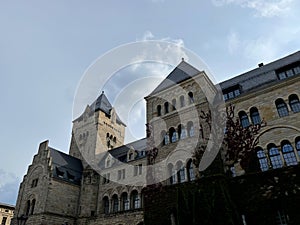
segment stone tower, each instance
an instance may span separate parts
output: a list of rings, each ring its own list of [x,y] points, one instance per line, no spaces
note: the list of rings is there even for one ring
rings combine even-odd
[[[69,153],[70,155],[82,160],[84,165],[87,163],[92,163],[95,161],[95,157],[97,157],[111,149],[118,147],[124,144],[125,128],[126,126],[121,120],[114,109],[104,93],[103,91],[100,96],[90,105],[87,105],[82,115],[73,121],[72,135]]]

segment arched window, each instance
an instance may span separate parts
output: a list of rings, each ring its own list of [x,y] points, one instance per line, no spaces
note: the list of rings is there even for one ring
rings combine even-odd
[[[119,210],[119,202],[118,197],[115,193],[112,198],[113,212],[118,212]]]
[[[177,133],[175,129],[176,128],[171,127],[169,130],[169,136],[172,144],[173,143],[177,141]]]
[[[181,97],[180,95],[180,106],[183,107],[185,106],[185,102],[183,94]]]
[[[295,140],[295,144],[297,152],[298,152],[298,156],[300,157],[300,137],[297,137]]]
[[[109,212],[109,200],[107,196],[106,195],[103,199],[103,212],[106,214],[110,213]]]
[[[34,198],[32,201],[31,208],[30,215],[33,215],[36,202],[36,201]]]
[[[165,113],[165,114],[169,113],[169,104],[170,103],[166,102],[164,103]]]
[[[113,140],[114,143],[116,143],[116,137],[114,137]]]
[[[178,172],[177,171],[178,182],[181,183],[185,181],[185,169],[182,163],[182,161],[181,163],[180,161],[176,163],[176,167]]]
[[[170,184],[174,184],[173,173],[173,166],[171,163],[167,165],[169,166],[166,168],[168,168],[168,172],[167,176],[168,176],[170,180]]]
[[[161,134],[162,145],[165,145],[169,143],[166,143],[166,138],[165,140],[166,132],[167,131],[162,131]]]
[[[133,207],[131,208],[136,209],[137,209],[141,207],[140,202],[140,198],[137,191],[135,189],[134,192],[133,190],[131,194],[132,198],[132,205]]]
[[[158,105],[157,108],[157,115],[160,116],[161,116],[161,105]]]
[[[281,146],[283,157],[287,166],[293,165],[297,165],[297,159],[292,146],[289,141],[285,141],[287,140],[281,142]]]
[[[25,215],[28,216],[30,211],[30,204],[31,206],[30,201],[29,199],[26,204],[25,211]]]
[[[267,171],[269,169],[268,162],[267,158],[264,151],[261,147],[257,147],[255,150],[260,164],[261,171]]]
[[[169,135],[166,133],[164,136],[164,141],[165,145],[169,144],[170,140],[169,142],[170,138],[169,140]]]
[[[187,125],[188,135],[190,137],[191,137],[195,136],[195,132],[193,122],[189,121]]]
[[[261,123],[261,119],[257,108],[256,107],[252,107],[250,110],[250,115],[252,123],[252,124],[257,125],[255,124],[259,124]]]
[[[128,195],[125,191],[124,194],[123,192],[121,196],[122,206],[122,210],[125,211],[130,209],[130,206],[129,202],[130,204],[128,197]]]
[[[172,102],[172,108],[174,112],[176,109],[176,99],[173,99]]]
[[[188,180],[191,181],[195,180],[194,167],[192,161],[193,160],[189,160],[189,162],[187,164],[188,176]]]
[[[194,97],[192,92],[189,92],[188,94],[189,100],[190,105],[191,104],[194,103]]]
[[[186,130],[184,126],[180,124],[178,127],[178,135],[179,139],[183,139],[186,138]]]
[[[242,127],[245,128],[249,126],[250,125],[249,120],[247,115],[244,111],[240,111],[239,113],[239,117]]]
[[[278,113],[279,116],[281,117],[288,116],[288,109],[286,104],[283,99],[279,98],[281,99],[277,99],[275,102]]]
[[[292,111],[296,113],[296,112],[300,112],[300,104],[298,96],[295,94],[293,94],[289,96],[289,104]]]
[[[268,150],[270,159],[272,166],[273,169],[280,168],[283,166],[283,162],[282,162],[280,154],[278,148],[274,145],[276,144],[270,144],[267,146]]]

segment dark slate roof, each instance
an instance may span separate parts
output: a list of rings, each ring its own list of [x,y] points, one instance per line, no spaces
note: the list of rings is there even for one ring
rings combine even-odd
[[[81,160],[57,150],[49,147],[50,151],[50,155],[52,159],[53,171],[53,176],[59,179],[60,179],[76,184],[80,184],[81,176],[82,178],[82,173],[83,169]]]
[[[138,140],[127,144],[113,149],[108,151],[114,157],[118,159],[120,157],[127,155],[128,150],[132,147],[131,146],[137,151],[145,151],[147,147],[147,139],[145,138]]]
[[[1,208],[5,208],[13,210],[16,208],[14,207],[16,206],[5,203],[0,202],[0,206]]]
[[[131,147],[133,147],[135,151],[139,152],[138,153],[137,158],[136,156],[135,160],[140,159],[146,157],[146,154],[142,155],[143,154],[138,154],[140,153],[147,150],[147,139],[145,138],[138,140],[116,148],[110,150],[106,152],[104,157],[102,159],[99,164],[103,166],[104,165],[105,165],[104,161],[105,161],[108,155],[109,154],[113,156],[114,158],[118,160],[116,163],[120,163],[121,162],[126,163],[127,161],[127,154]]]
[[[150,95],[150,96],[168,88],[183,81],[195,76],[201,72],[183,60],[182,61],[155,89],[154,90]]]
[[[92,103],[91,108],[95,111],[101,110],[102,111],[108,115],[110,115],[110,112],[112,108],[112,106],[104,93],[103,91],[102,94]]]
[[[259,88],[263,88],[263,87],[272,83],[280,82],[277,77],[276,70],[293,63],[298,62],[300,61],[300,51],[299,51],[280,59],[247,72],[242,74],[220,83],[222,90],[224,90],[231,87],[236,85],[240,85],[242,92],[243,93],[254,90]]]
[[[111,115],[111,111],[113,107],[112,106],[108,99],[104,93],[104,90],[99,97],[91,104],[90,109],[92,109],[92,111],[90,113],[91,116],[93,113],[94,112],[99,111],[99,110],[103,112],[107,115],[109,116]],[[116,120],[117,122],[126,126],[126,125],[120,118],[116,112]],[[82,115],[75,119],[74,121],[82,119],[83,115]]]

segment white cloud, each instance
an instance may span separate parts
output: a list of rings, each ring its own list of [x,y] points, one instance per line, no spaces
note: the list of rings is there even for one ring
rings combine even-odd
[[[257,16],[266,17],[271,17],[283,15],[286,13],[291,10],[291,6],[294,1],[295,0],[212,0],[213,4],[218,7],[221,6],[229,4],[233,4],[238,5],[243,8],[248,8],[252,9],[256,11],[255,15]]]
[[[240,54],[244,57],[257,62],[258,61],[269,62],[274,60],[283,54],[287,54],[289,52],[285,52],[293,42],[298,42],[298,38],[300,34],[300,28],[296,29],[292,26],[287,25],[287,26],[275,28],[272,33],[264,34],[256,38],[243,37],[242,34],[236,31],[232,31],[228,34],[227,39],[228,50],[230,54],[240,55]]]
[[[7,172],[2,169],[0,169],[0,202],[2,202],[10,204],[15,204],[17,196],[20,181],[13,173],[9,173]]]

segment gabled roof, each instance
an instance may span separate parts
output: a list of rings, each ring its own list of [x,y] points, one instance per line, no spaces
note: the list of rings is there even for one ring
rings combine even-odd
[[[80,184],[80,182],[82,175],[83,168],[81,160],[69,155],[59,151],[50,147],[49,146],[50,151],[50,155],[52,159],[53,171],[52,175],[57,178],[76,184]]]
[[[201,72],[195,68],[188,63],[183,60],[179,64],[154,90],[150,95],[150,96],[166,89],[176,84],[178,84],[182,82],[183,81],[195,76]]]
[[[135,160],[140,159],[146,157],[146,154],[142,155],[142,151],[144,151],[144,153],[147,149],[147,138],[143,138],[143,139],[138,140],[116,148],[110,150],[106,152],[104,157],[102,159],[99,164],[100,165],[103,167],[104,164],[105,166],[105,161],[109,154],[117,160],[119,160],[115,163],[121,163],[119,162],[126,163],[127,161],[127,154],[131,147],[136,151],[139,153],[135,159]]]

